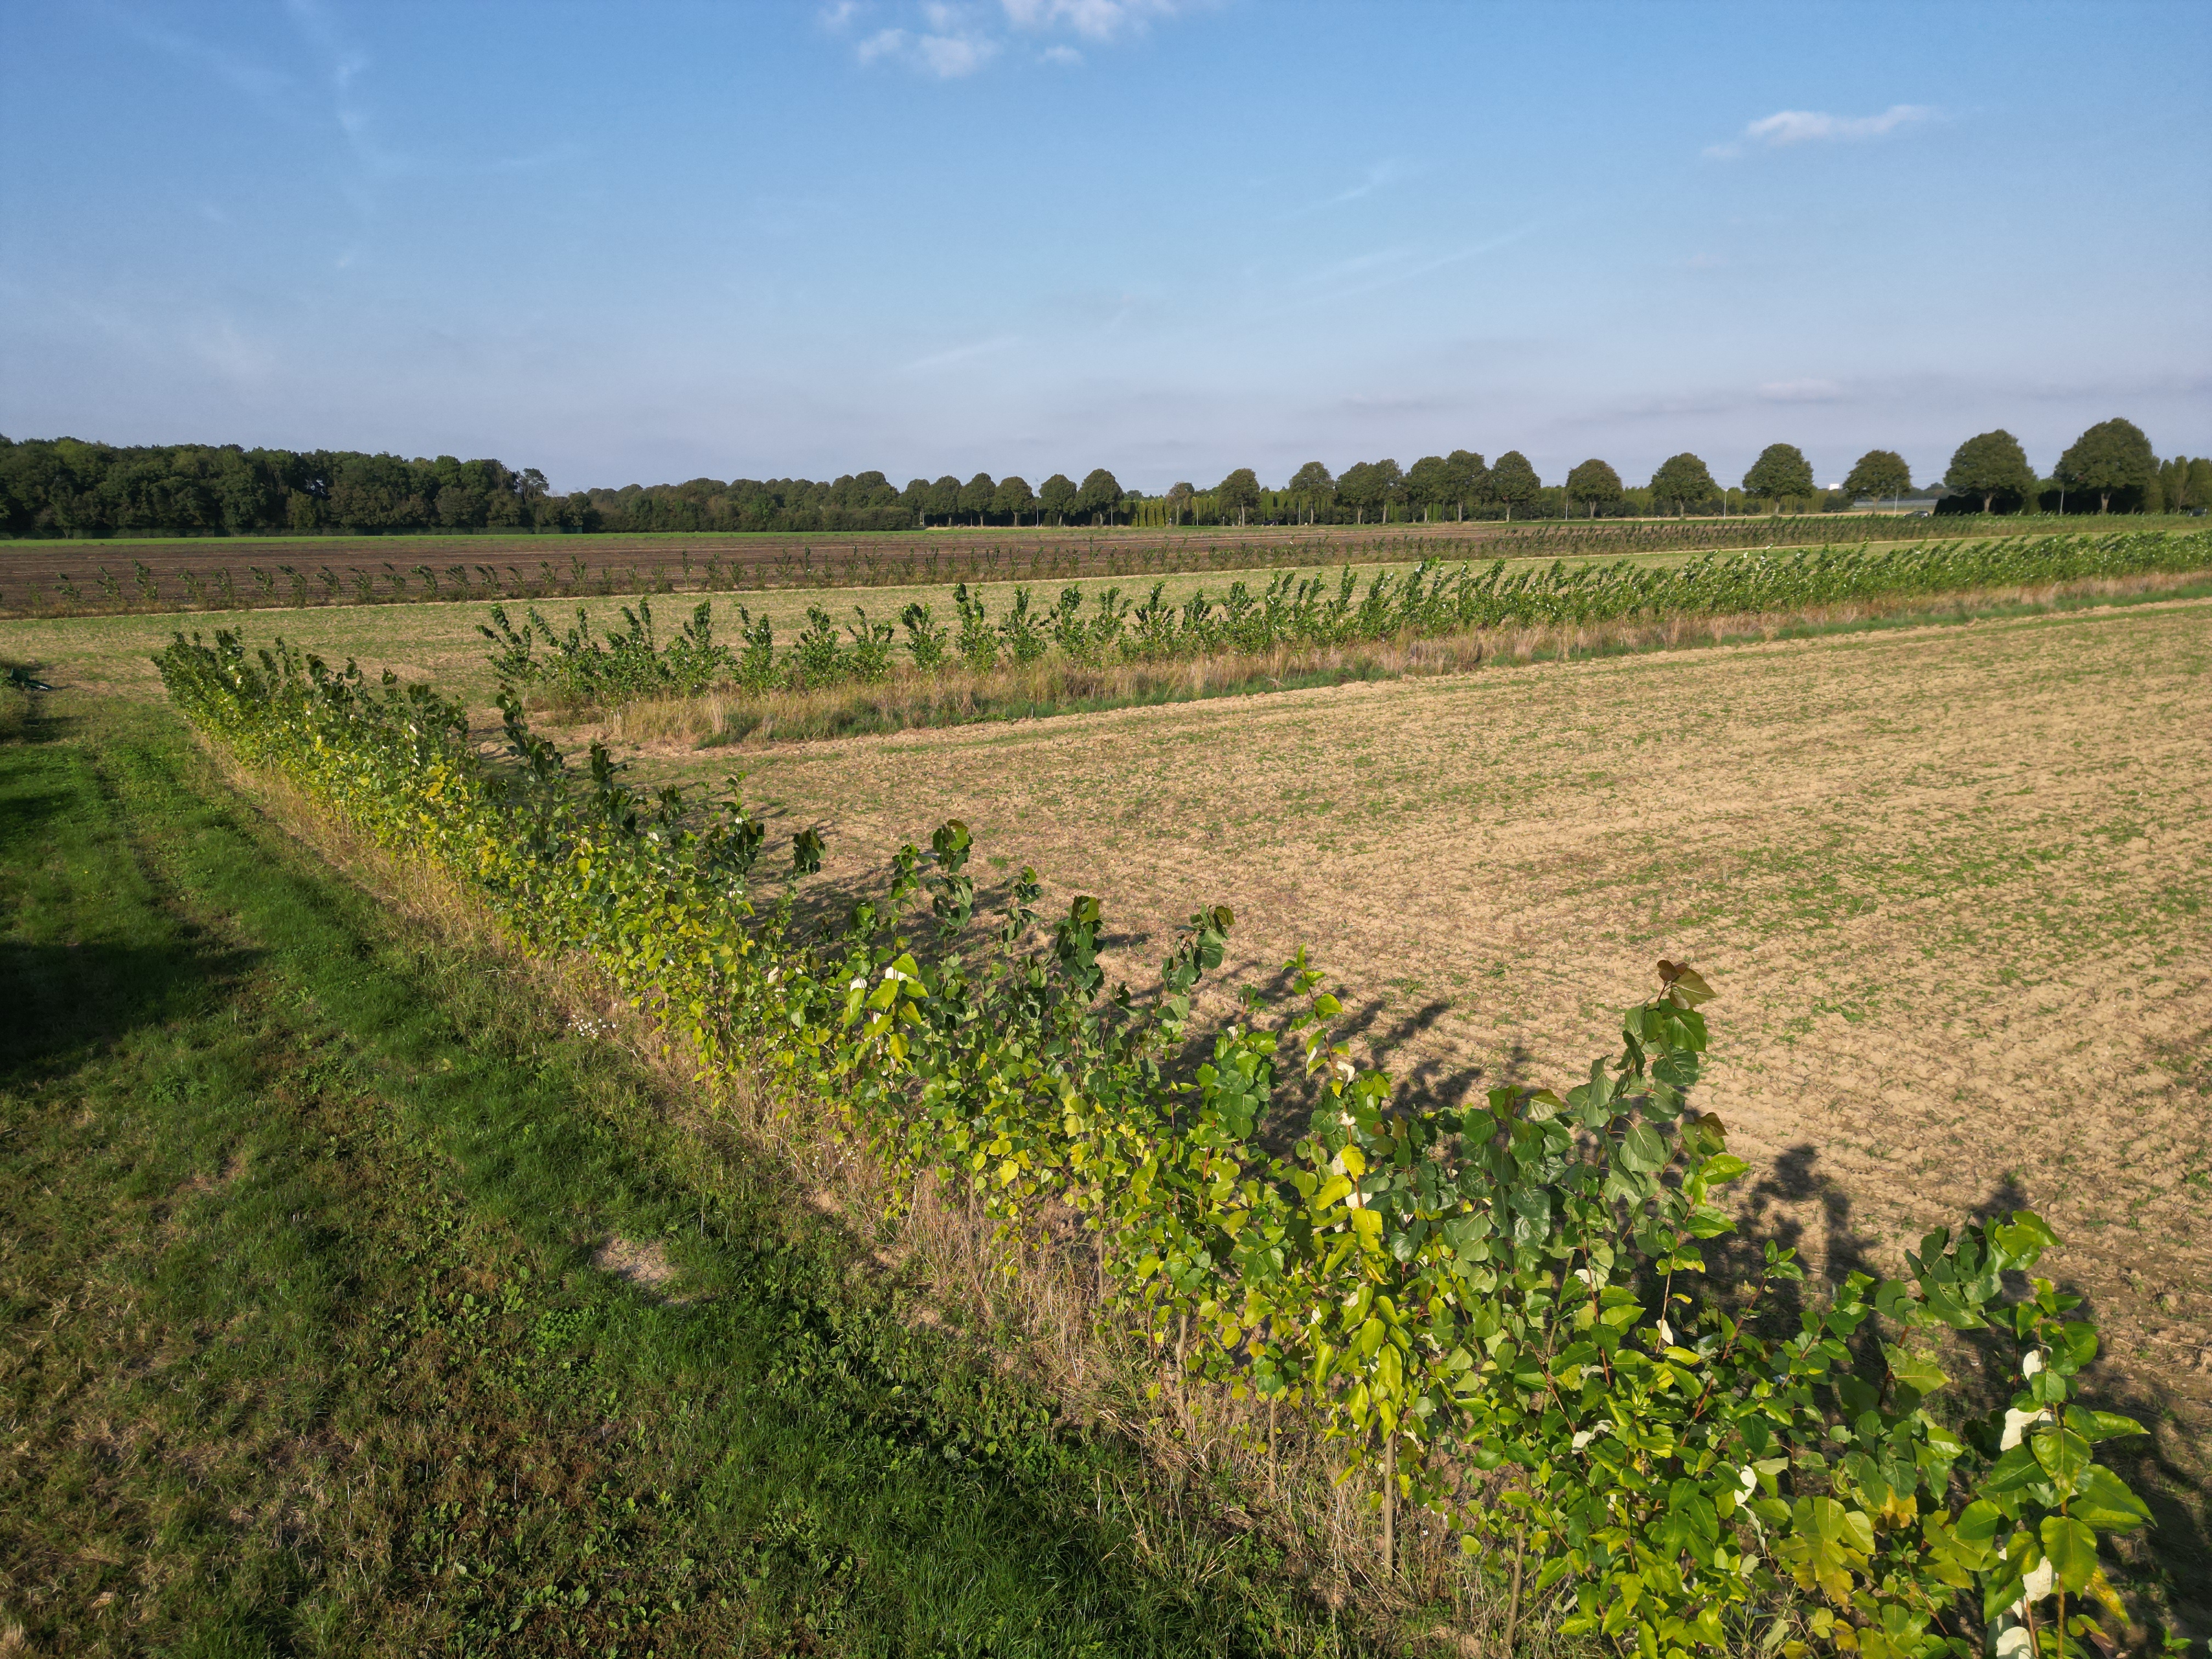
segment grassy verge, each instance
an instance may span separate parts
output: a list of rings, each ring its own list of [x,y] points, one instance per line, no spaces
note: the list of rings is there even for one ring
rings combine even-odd
[[[639,1064],[591,1032],[562,1029],[520,978],[404,935],[364,896],[296,852],[218,788],[166,715],[113,707],[31,715],[0,753],[0,1352],[10,1428],[0,1452],[0,1650],[223,1655],[360,1652],[1037,1654],[1328,1651],[1329,1621],[1288,1594],[1276,1557],[1253,1536],[1183,1520],[1207,1495],[1164,1491],[1114,1441],[1048,1421],[1045,1405],[903,1321],[896,1295],[856,1271],[854,1246],[783,1203],[772,1179],[691,1180]]]
[[[1085,665],[1054,655],[1031,665],[976,673],[956,668],[929,675],[902,669],[882,684],[750,694],[726,689],[696,696],[641,702],[607,712],[549,708],[553,718],[604,721],[605,735],[629,743],[673,742],[748,747],[1201,701],[1206,699],[1470,671],[1488,665],[1623,655],[1648,651],[1950,623],[2197,597],[2212,592],[2212,574],[2111,579],[1941,596],[1914,595],[1771,614],[1649,619],[1474,630],[1445,635],[1248,654],[1222,653],[1193,659]]]

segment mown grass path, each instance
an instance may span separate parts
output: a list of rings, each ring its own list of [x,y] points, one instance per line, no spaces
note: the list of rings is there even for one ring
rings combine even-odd
[[[955,1343],[909,1333],[890,1294],[850,1273],[852,1247],[781,1202],[775,1180],[693,1181],[635,1064],[605,1042],[561,1030],[517,979],[408,933],[221,788],[166,714],[111,704],[34,717],[27,740],[0,744],[0,1650],[218,1655],[303,1652],[1145,1654],[1330,1650],[1328,1622],[1290,1599],[1262,1546],[1166,1522],[1118,1446],[1048,1423],[1042,1403],[965,1365]],[[592,1266],[593,1250],[617,1235],[665,1259],[677,1276],[653,1296]]]

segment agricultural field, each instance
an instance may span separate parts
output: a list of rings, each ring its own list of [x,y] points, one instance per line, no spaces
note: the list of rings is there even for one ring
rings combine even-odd
[[[744,788],[785,829],[822,827],[830,873],[872,883],[888,851],[949,815],[964,819],[994,872],[1032,863],[1048,881],[1046,908],[1079,889],[1103,900],[1115,969],[1135,979],[1197,905],[1233,907],[1238,974],[1263,981],[1303,942],[1341,986],[1367,1047],[1415,1094],[1455,1102],[1503,1079],[1556,1081],[1605,1039],[1615,1006],[1662,955],[1693,962],[1716,988],[1714,1105],[1760,1172],[1748,1207],[1839,1271],[1868,1258],[1890,1265],[1932,1224],[2021,1202],[2043,1210],[2067,1243],[2059,1263],[2112,1334],[2111,1385],[2174,1416],[2161,1443],[2179,1470],[2212,1468],[2212,599],[1571,663],[748,754]],[[719,779],[726,759],[669,750],[632,756],[640,783]]]
[[[0,618],[0,653],[40,664],[50,675],[85,689],[143,698],[161,695],[152,658],[180,629],[208,635],[218,628],[236,628],[258,641],[278,634],[337,663],[353,657],[372,676],[387,668],[406,679],[431,681],[475,706],[488,707],[496,688],[489,646],[478,629],[490,620],[490,604],[417,603],[386,605],[258,612],[250,617],[170,614]],[[702,598],[711,604],[718,637],[736,643],[741,605],[756,618],[766,617],[787,641],[805,625],[810,607],[825,608],[841,623],[852,621],[856,605],[878,623],[890,623],[910,602],[929,603],[942,621],[953,614],[951,586],[779,590],[737,595],[629,592],[508,603],[506,609],[519,626],[532,604],[562,628],[573,623],[578,604],[586,607],[598,631],[620,631],[623,607],[649,605],[662,639],[675,634]],[[1141,598],[1154,580],[1163,581],[1164,601],[1179,605],[1201,588],[1217,595],[1249,572],[1222,577],[1204,571],[1124,578],[1123,594]],[[1005,614],[1017,586],[1031,586],[1036,597],[1048,603],[1053,594],[1038,584],[978,582],[971,589],[997,617]],[[1343,565],[1270,566],[1259,580],[1279,569],[1297,577],[1335,578]],[[1351,566],[1364,582],[1382,573],[1401,577],[1415,566],[1401,562]],[[1688,556],[1649,555],[1638,563],[1668,566]]]
[[[114,613],[133,611],[271,609],[526,596],[557,599],[644,592],[692,592],[941,586],[955,581],[1049,580],[1443,558],[1601,558],[1772,546],[1890,544],[1901,539],[1982,538],[1990,523],[1970,516],[1905,522],[1883,514],[1788,517],[1347,526],[1084,530],[993,529],[862,533],[625,536],[410,536],[0,541],[0,616]],[[2003,520],[2000,534],[2039,534],[2084,528],[2080,520]],[[2129,527],[2186,527],[2188,520],[2136,516]]]
[[[1342,1076],[1411,1121],[1449,1121],[1499,1094],[1539,1119],[1528,1090],[1577,1083],[1666,958],[1693,966],[1713,1050],[1698,1097],[1749,1168],[1728,1200],[1746,1234],[1799,1248],[1826,1294],[1845,1295],[1850,1272],[1901,1274],[1926,1230],[2034,1208],[2063,1242],[2045,1265],[2104,1334],[2081,1397],[2148,1428],[2100,1454],[2150,1502],[2156,1530],[2121,1579],[2140,1617],[2203,1624],[2212,1435],[2212,927],[2203,902],[2212,854],[2212,594],[2162,553],[2154,577],[2051,588],[1828,612],[1794,638],[1784,611],[1656,632],[1615,654],[1577,654],[1563,623],[1549,647],[1365,683],[737,750],[593,709],[549,710],[539,728],[576,763],[536,807],[599,849],[569,864],[504,836],[505,787],[414,795],[418,741],[463,781],[499,738],[480,605],[391,605],[247,618],[244,632],[434,684],[457,705],[432,720],[242,697],[203,655],[171,654],[185,708],[217,743],[254,744],[313,800],[334,789],[415,847],[420,824],[505,871],[486,891],[544,893],[509,922],[550,929],[541,948],[591,952],[633,1002],[659,997],[691,933],[641,955],[605,905],[679,890],[773,842],[780,867],[820,862],[795,917],[829,943],[763,935],[778,969],[750,990],[776,1039],[778,998],[858,994],[879,975],[893,1012],[935,973],[839,927],[927,868],[949,939],[969,921],[963,860],[978,917],[1014,902],[1053,917],[1061,971],[1171,986],[1226,928],[1225,954],[1197,1003],[1209,1026],[1237,1018],[1237,986],[1264,987],[1268,1007],[1302,993],[1282,965],[1303,945],[1341,998]],[[0,621],[0,658],[35,666],[96,756],[118,733],[167,732],[149,655],[195,619],[143,616]],[[677,853],[637,827],[647,790],[721,787],[738,770],[750,811]],[[1400,1444],[1342,1380],[1310,1403],[1352,1436],[1343,1476],[1355,1491]],[[812,605],[945,604],[945,589],[860,588],[746,596],[787,633]],[[1177,1281],[1183,1325],[1147,1324],[1178,1401],[1205,1279]],[[1279,1118],[1259,1124],[1254,1146],[1324,1172],[1346,1164]],[[1435,1589],[1435,1541],[1398,1540],[1384,1504],[1381,1553]],[[786,1061],[864,1082],[881,1050],[857,1045],[817,1063],[812,1035]],[[1037,1127],[991,1119],[1004,1146],[1060,1131],[1056,1096]],[[1137,1240],[1158,1218],[1076,1194]],[[1711,1156],[1680,1126],[1650,1168]],[[581,748],[604,741],[617,769],[584,787]],[[1342,1119],[1371,1161],[1394,1130]],[[726,1066],[735,1026],[689,1030]],[[357,730],[361,768],[309,731]],[[1224,580],[1196,571],[1170,579],[1170,602]],[[700,927],[725,926],[730,907],[700,887]],[[1232,1318],[1220,1342],[1220,1377],[1244,1361]],[[1656,581],[1682,562],[1662,552],[1639,562]],[[1412,1221],[1400,1261],[1428,1269]],[[1261,1434],[1273,1490],[1273,1396]],[[662,598],[664,638],[689,604]]]

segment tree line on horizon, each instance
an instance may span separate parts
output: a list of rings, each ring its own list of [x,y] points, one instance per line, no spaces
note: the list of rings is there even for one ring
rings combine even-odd
[[[1626,485],[1612,465],[1593,457],[1548,485],[1518,450],[1492,461],[1465,449],[1423,457],[1405,469],[1394,459],[1355,462],[1339,473],[1309,461],[1279,487],[1263,486],[1253,468],[1237,468],[1210,489],[1180,481],[1157,496],[1127,489],[1104,467],[1076,480],[1058,472],[1034,488],[1022,477],[914,479],[900,489],[878,471],[829,481],[696,478],[682,483],[552,493],[541,472],[495,461],[202,445],[115,447],[71,440],[0,441],[0,532],[11,538],[503,532],[827,532],[903,530],[936,526],[1348,525],[1729,512],[1754,507],[1837,510],[1863,500],[1901,501],[1915,493],[1907,463],[1894,450],[1869,450],[1837,490],[1821,491],[1802,450],[1784,442],[1767,446],[1734,489],[1723,489],[1702,458],[1686,451],[1663,461],[1646,484]],[[2172,512],[2212,507],[2212,458],[2158,459],[2141,428],[2118,418],[2093,425],[2039,477],[2008,431],[1984,432],[1960,445],[1934,490],[1936,512]]]

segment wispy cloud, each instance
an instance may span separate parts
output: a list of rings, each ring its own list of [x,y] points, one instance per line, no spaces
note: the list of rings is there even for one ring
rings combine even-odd
[[[1732,159],[1743,155],[1747,147],[1783,148],[1807,143],[1862,141],[1885,137],[1900,129],[1936,118],[1942,112],[1931,106],[1896,104],[1875,115],[1851,117],[1816,111],[1784,110],[1749,123],[1737,140],[1708,147],[1704,153],[1708,159]]]
[[[964,344],[927,355],[901,365],[902,373],[916,373],[945,367],[975,357],[1000,351],[1018,343],[1020,336],[1012,334],[1004,334],[989,338]]]
[[[1832,403],[1842,401],[1844,395],[1843,387],[1836,381],[1822,379],[1800,379],[1764,383],[1758,387],[1758,396],[1763,401],[1775,403]]]

